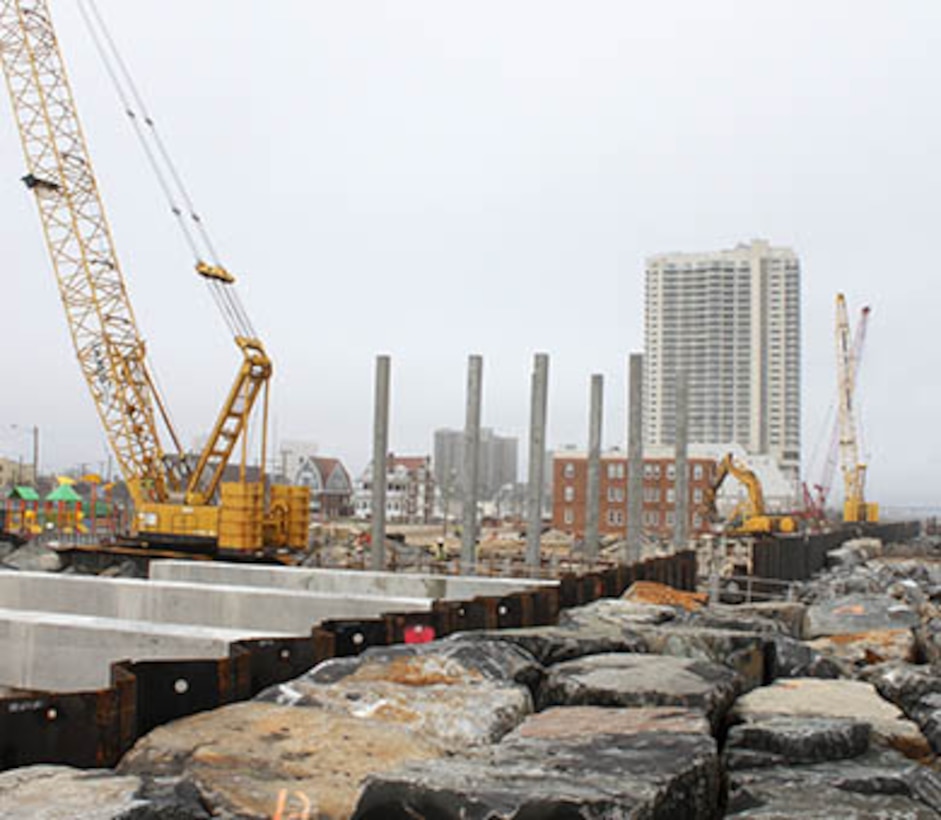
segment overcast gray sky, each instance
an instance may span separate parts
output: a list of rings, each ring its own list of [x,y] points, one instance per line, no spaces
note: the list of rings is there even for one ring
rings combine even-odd
[[[525,440],[532,354],[547,350],[551,359],[550,444],[586,444],[589,374],[606,374],[606,445],[624,444],[626,354],[642,348],[644,257],[663,251],[719,249],[758,236],[796,249],[803,265],[804,455],[809,462],[834,395],[833,298],[845,290],[853,317],[865,302],[874,308],[860,381],[871,496],[885,503],[937,504],[941,456],[938,334],[941,300],[935,255],[941,126],[936,84],[941,72],[941,4],[933,0],[662,0],[656,3],[592,0],[395,0],[250,2],[246,0],[98,0],[231,268],[240,276],[242,296],[276,363],[273,415],[278,438],[310,439],[358,473],[369,459],[374,355],[393,355],[392,450],[430,453],[433,427],[463,425],[466,356],[485,355],[484,423]],[[74,0],[52,0],[58,27],[137,315],[181,432],[188,441],[210,427],[239,360],[177,234],[81,23]],[[73,354],[33,203],[18,181],[23,162],[5,95],[0,104],[0,226],[5,342],[0,373],[0,454],[29,454],[28,439],[10,424],[41,426],[45,467],[104,461],[105,444]]]

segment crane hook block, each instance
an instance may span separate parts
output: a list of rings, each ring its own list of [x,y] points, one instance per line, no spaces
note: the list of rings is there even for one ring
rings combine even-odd
[[[196,269],[197,273],[205,278],[220,281],[226,284],[234,284],[237,279],[222,266],[212,265],[200,261],[196,265]]]

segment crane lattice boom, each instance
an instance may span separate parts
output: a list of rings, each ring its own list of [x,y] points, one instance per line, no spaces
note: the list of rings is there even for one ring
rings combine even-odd
[[[848,522],[875,521],[878,517],[878,506],[865,501],[866,465],[860,461],[858,427],[854,400],[862,338],[868,321],[869,307],[863,309],[861,324],[857,332],[859,344],[853,345],[844,294],[840,293],[836,298],[836,343],[839,408],[839,446],[840,462],[844,483],[844,520]]]
[[[0,0],[0,54],[26,161],[25,183],[34,193],[78,360],[109,440],[136,501],[145,498],[162,501],[178,481],[168,464],[158,431],[157,413],[170,428],[146,363],[145,348],[127,292],[70,87],[45,0]]]

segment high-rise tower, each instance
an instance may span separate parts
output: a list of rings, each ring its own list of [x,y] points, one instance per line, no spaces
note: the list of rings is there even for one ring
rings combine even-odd
[[[646,270],[645,313],[644,407],[645,441],[652,445],[672,444],[675,428],[675,373],[681,369],[689,373],[689,441],[704,443],[739,443],[747,452],[773,455],[788,476],[796,481],[800,467],[800,268],[798,259],[791,249],[771,247],[767,241],[756,240],[727,251],[665,254],[649,258]]]

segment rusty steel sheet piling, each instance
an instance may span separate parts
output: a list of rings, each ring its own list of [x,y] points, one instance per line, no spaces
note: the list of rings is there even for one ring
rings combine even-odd
[[[551,625],[557,623],[560,611],[605,597],[618,597],[636,580],[657,580],[687,590],[695,589],[696,557],[694,552],[685,552],[628,566],[616,565],[589,572],[563,574],[557,584],[496,596],[479,596],[467,601],[435,601],[430,611],[390,612],[376,618],[326,621],[312,628],[308,636],[249,639],[233,642],[227,658],[192,660],[118,662],[111,665],[111,688],[74,693],[14,692],[0,698],[0,771],[40,763],[69,765],[81,768],[113,768],[136,740],[158,726],[183,717],[253,697],[267,687],[296,678],[325,659],[357,655],[371,647],[402,643],[422,643],[458,632]]]

